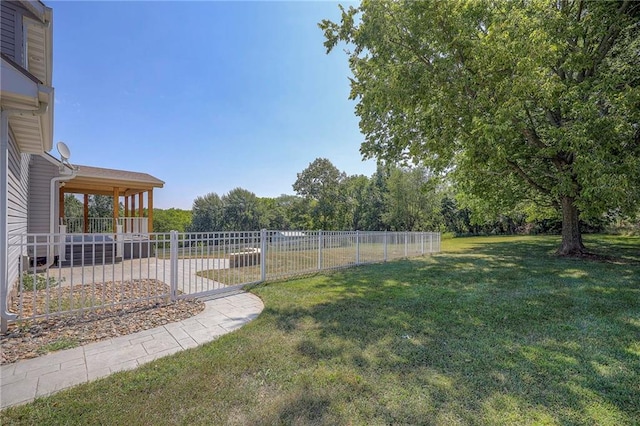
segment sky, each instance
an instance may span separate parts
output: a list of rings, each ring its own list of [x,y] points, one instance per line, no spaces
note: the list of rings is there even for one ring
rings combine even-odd
[[[164,188],[154,190],[154,207],[190,209],[195,198],[213,192],[222,195],[237,187],[245,188],[260,197],[276,197],[282,194],[294,194],[292,187],[298,174],[317,158],[327,158],[339,169],[349,175],[362,174],[369,176],[375,171],[375,160],[363,161],[359,149],[363,140],[354,111],[355,101],[348,100],[350,71],[344,44],[327,55],[322,32],[317,25],[322,19],[340,20],[339,3],[299,1],[226,2],[208,1],[73,2],[48,1],[54,12],[53,81],[55,89],[54,142],[64,141],[71,150],[71,163],[148,173],[164,181]]]

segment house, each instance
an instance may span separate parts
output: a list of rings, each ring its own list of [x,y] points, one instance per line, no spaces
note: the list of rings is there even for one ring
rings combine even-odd
[[[59,160],[46,153],[32,158],[29,177],[28,222],[27,231],[32,234],[49,234],[39,237],[45,243],[50,234],[65,233],[119,233],[136,234],[137,239],[153,231],[153,189],[165,186],[163,181],[145,173],[70,164]],[[113,198],[113,211],[109,217],[89,217],[89,195],[105,195]],[[58,264],[59,253],[55,253],[53,245],[42,244],[39,250],[26,255],[44,265]],[[83,215],[79,217],[65,217],[65,194],[72,194],[83,198]],[[94,255],[99,257],[103,252],[100,247],[85,246],[86,251],[98,250]],[[113,241],[112,237],[102,236],[100,241]],[[83,256],[86,262],[95,262],[87,256]],[[105,261],[114,260],[109,256],[100,260]],[[130,249],[129,254],[125,253],[124,258],[131,258]],[[66,250],[69,254],[73,248],[67,246]],[[123,205],[124,215],[119,212]]]
[[[114,198],[113,217],[101,219],[110,226],[104,231],[143,234],[152,233],[153,189],[163,187],[164,182],[148,174],[87,166],[74,166],[49,154],[53,147],[53,123],[54,89],[52,85],[52,42],[53,18],[52,9],[38,0],[2,1],[0,5],[0,121],[0,278],[0,315],[4,331],[8,321],[16,318],[8,309],[8,297],[22,269],[36,263],[48,267],[54,264],[56,248],[53,243],[55,234],[62,232],[89,232],[88,203],[88,195],[108,195]],[[84,217],[64,218],[64,196],[69,193],[84,196]],[[44,243],[31,249],[20,243],[27,233],[39,234]],[[67,229],[71,219],[80,227]],[[120,204],[124,203],[124,217],[120,217]],[[143,216],[146,207],[148,217]]]
[[[153,190],[164,186],[164,181],[145,173],[80,165],[63,162],[47,153],[32,158],[29,178],[28,233],[86,233],[117,232],[117,225],[122,226],[122,232],[141,234],[153,232]],[[111,217],[89,218],[89,195],[105,195],[113,198],[113,210]],[[83,217],[65,217],[64,199],[66,194],[72,194],[83,197]],[[120,206],[124,207],[124,216],[120,211]]]
[[[53,22],[52,9],[37,1],[1,1],[0,6],[0,63],[0,199],[2,203],[0,210],[0,310],[4,329],[7,320],[14,317],[7,311],[7,297],[11,285],[19,275],[20,248],[9,248],[9,243],[13,236],[28,232],[28,202],[29,180],[33,158],[52,150],[54,91],[52,84],[52,38]]]

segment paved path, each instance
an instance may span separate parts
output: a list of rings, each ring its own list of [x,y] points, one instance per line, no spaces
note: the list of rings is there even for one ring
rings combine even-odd
[[[103,377],[118,371],[132,369],[158,358],[211,341],[222,335],[238,328],[257,317],[264,307],[262,301],[255,295],[244,292],[239,293],[207,301],[205,310],[197,315],[179,322],[71,349],[56,352],[36,358],[1,366],[0,371],[0,408],[26,403],[38,397],[45,396],[76,385]]]

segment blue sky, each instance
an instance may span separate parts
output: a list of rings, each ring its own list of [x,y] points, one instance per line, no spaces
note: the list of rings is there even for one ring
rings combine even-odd
[[[292,194],[296,176],[316,158],[325,157],[346,174],[373,174],[375,161],[363,162],[359,150],[363,137],[359,131],[354,102],[348,100],[350,73],[343,45],[327,56],[318,22],[325,18],[339,20],[338,2],[54,2],[49,1],[54,13],[54,84],[56,91],[54,142],[63,141],[72,149],[72,163],[144,172],[166,181],[164,189],[154,191],[154,206],[160,208],[175,207],[189,209],[197,196],[215,192],[221,195],[236,187],[242,187],[264,197]]]

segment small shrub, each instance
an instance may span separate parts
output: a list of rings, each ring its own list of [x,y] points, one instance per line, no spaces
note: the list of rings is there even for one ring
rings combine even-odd
[[[43,290],[47,288],[51,288],[59,285],[65,279],[59,280],[53,277],[48,277],[43,274],[39,274],[23,273],[21,280],[21,291],[26,291]]]

